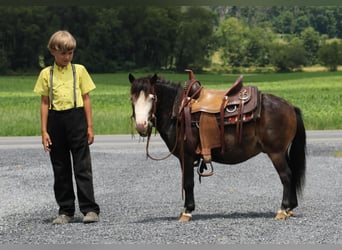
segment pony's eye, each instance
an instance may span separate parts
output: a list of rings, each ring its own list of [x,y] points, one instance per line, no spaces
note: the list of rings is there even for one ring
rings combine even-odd
[[[149,98],[154,101],[156,98],[156,96],[152,94],[149,94]]]

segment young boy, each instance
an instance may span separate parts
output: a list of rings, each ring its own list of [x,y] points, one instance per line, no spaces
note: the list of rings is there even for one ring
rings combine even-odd
[[[76,180],[77,194],[80,210],[84,214],[83,222],[86,223],[98,222],[100,209],[98,205],[95,201],[93,186],[92,169],[89,145],[93,143],[94,137],[92,123],[91,103],[89,92],[95,89],[95,85],[84,66],[77,64],[71,64],[76,46],[76,41],[72,35],[67,31],[58,31],[51,36],[48,45],[48,49],[55,60],[54,65],[45,68],[41,71],[33,91],[41,96],[41,105],[40,109],[41,117],[41,123],[42,143],[45,151],[49,153],[54,175],[54,191],[56,200],[59,207],[59,214],[57,218],[53,220],[52,224],[63,224],[72,222],[75,211],[75,196],[73,186],[73,171]]]

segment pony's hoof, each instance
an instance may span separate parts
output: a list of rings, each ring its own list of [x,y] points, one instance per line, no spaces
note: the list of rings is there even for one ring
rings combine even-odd
[[[278,210],[278,211],[275,218],[277,220],[286,220],[288,218],[293,216],[293,211],[289,210],[290,211],[282,210]]]
[[[192,219],[192,215],[191,213],[187,213],[183,211],[180,215],[178,219],[179,222],[188,222]]]

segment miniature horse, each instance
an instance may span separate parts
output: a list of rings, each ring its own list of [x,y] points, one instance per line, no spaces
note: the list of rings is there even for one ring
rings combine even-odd
[[[270,158],[280,178],[283,188],[283,195],[281,206],[276,215],[275,219],[285,219],[293,215],[293,209],[298,206],[297,195],[301,193],[305,180],[306,158],[306,134],[300,109],[280,98],[270,94],[261,93],[261,109],[259,118],[252,122],[244,123],[240,144],[234,142],[235,125],[224,126],[224,153],[218,148],[214,148],[211,153],[213,161],[225,164],[233,164],[240,163],[263,152]],[[131,100],[136,129],[141,136],[150,138],[153,125],[155,126],[171,153],[179,159],[182,167],[183,175],[182,185],[185,195],[184,208],[178,221],[190,221],[192,216],[191,212],[195,209],[194,190],[194,164],[200,157],[189,144],[180,143],[184,139],[184,135],[179,135],[178,130],[179,122],[177,110],[181,102],[184,89],[180,83],[176,84],[165,80],[155,75],[137,79],[129,73],[129,80],[131,84]],[[199,142],[199,129],[194,125],[191,132],[197,143]]]

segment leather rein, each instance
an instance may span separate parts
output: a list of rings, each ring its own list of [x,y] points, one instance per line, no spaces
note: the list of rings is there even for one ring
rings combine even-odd
[[[172,149],[166,156],[159,158],[153,157],[149,152],[149,146],[151,138],[152,130],[153,126],[155,129],[155,136],[157,132],[156,126],[157,128],[157,118],[155,115],[156,111],[157,99],[154,88],[153,89],[153,103],[148,122],[150,129],[149,128],[147,134],[146,153],[146,157],[156,161],[161,161],[166,159],[172,155],[174,153],[178,143],[178,142],[177,138],[176,141]],[[133,113],[131,117],[131,132],[133,136],[133,130],[133,119],[135,119],[134,109],[133,108]],[[177,116],[176,135],[176,139],[178,134],[178,130],[179,116]]]

